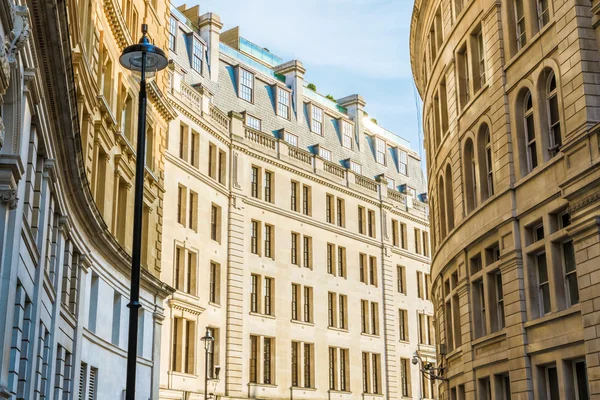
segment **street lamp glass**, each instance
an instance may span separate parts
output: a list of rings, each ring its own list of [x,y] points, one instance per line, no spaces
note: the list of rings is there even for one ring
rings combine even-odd
[[[205,336],[201,338],[201,340],[202,342],[203,340],[205,349],[208,349],[212,342],[214,342],[214,337],[212,337],[211,332],[207,329]]]
[[[168,60],[163,50],[151,43],[146,35],[147,31],[147,25],[143,23],[142,28],[143,35],[139,42],[125,48],[119,60],[121,65],[125,68],[132,71],[138,80],[141,80],[141,74],[143,63],[143,56],[145,53],[145,64],[146,80],[152,79],[158,71],[162,70],[168,66]]]

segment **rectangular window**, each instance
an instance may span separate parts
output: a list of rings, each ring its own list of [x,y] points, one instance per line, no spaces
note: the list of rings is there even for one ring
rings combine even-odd
[[[308,323],[312,322],[312,288],[310,287],[304,287],[304,305],[303,309],[304,313],[304,322]]]
[[[185,214],[186,194],[186,190],[183,186],[179,185],[178,187],[177,210],[177,219],[178,223],[185,226],[186,221],[185,220]]]
[[[273,202],[272,197],[273,179],[273,173],[269,171],[265,171],[264,176],[264,200],[268,202]]]
[[[429,257],[429,236],[428,232],[424,231],[422,232],[423,238],[422,242],[423,250],[423,254],[425,257]]]
[[[336,348],[332,347],[329,347],[329,389],[332,390],[336,390]]]
[[[323,134],[322,130],[323,126],[323,110],[320,108],[313,105],[311,105],[312,110],[311,127],[312,132],[321,135]]]
[[[409,249],[408,248],[407,233],[407,228],[406,224],[402,223],[400,223],[400,230],[401,248],[405,250]]]
[[[376,288],[377,284],[377,261],[376,257],[370,255],[369,260],[369,284],[375,286]]]
[[[300,303],[300,285],[296,284],[292,284],[292,308],[291,312],[292,316],[292,320],[299,320],[298,310],[298,306]]]
[[[468,64],[468,51],[466,43],[457,54],[458,58],[458,74],[459,82],[460,104],[462,108],[469,102],[471,98],[469,73]]]
[[[349,349],[340,349],[339,351],[340,385],[340,391],[349,391],[349,387],[348,383],[349,379]]]
[[[218,182],[222,184],[225,184],[226,174],[226,155],[225,151],[219,150],[218,155]]]
[[[414,233],[415,247],[415,251],[417,254],[421,254],[422,253],[421,244],[421,233],[420,229],[416,228],[414,228]]]
[[[350,165],[351,169],[354,173],[358,175],[362,175],[362,165],[356,162],[352,161],[351,160]]]
[[[525,19],[524,7],[523,0],[515,0],[515,8],[514,6],[515,15],[516,27],[515,25],[516,33],[517,51],[524,47],[527,42]]]
[[[326,263],[327,273],[333,275],[334,275],[334,267],[333,269],[334,261],[334,253],[335,245],[328,243],[327,246],[327,258]]]
[[[479,88],[483,87],[486,83],[485,57],[485,51],[483,33],[480,27],[480,29],[476,36],[478,56],[478,68],[479,76],[477,77],[479,80]]]
[[[394,179],[387,176],[385,176],[385,178],[387,182],[387,188],[395,190],[396,188],[395,182]]]
[[[210,233],[211,235],[211,239],[220,242],[220,231],[219,226],[220,228],[221,214],[220,209],[218,206],[212,205],[211,208],[211,229]]]
[[[338,276],[346,278],[346,250],[344,247],[338,246],[338,250],[337,259],[338,269],[337,274]]]
[[[359,255],[359,266],[360,282],[364,283],[368,282],[366,265],[366,261],[367,257],[365,254],[361,253]]]
[[[296,233],[292,232],[291,235],[291,264],[296,265],[298,265],[298,257],[299,239],[299,235]]]
[[[346,148],[352,149],[353,147],[352,133],[353,127],[349,122],[342,120],[342,146]]]
[[[424,299],[423,292],[423,274],[421,271],[417,271],[416,273],[417,285],[417,297],[421,299]]]
[[[312,269],[312,238],[304,235],[303,240],[303,267],[308,268]]]
[[[252,115],[246,114],[246,125],[249,127],[258,131],[259,131],[263,130],[261,128],[262,124],[260,119],[256,118]]]
[[[399,150],[399,172],[404,175],[408,176],[408,167],[407,169],[408,163],[408,157],[406,152],[402,150]]]
[[[365,234],[366,229],[365,228],[365,208],[360,206],[358,208],[358,230],[360,234]]]
[[[505,325],[504,299],[503,293],[503,289],[502,276],[499,270],[495,275],[496,292],[497,312],[497,326],[498,330],[504,329]]]
[[[251,383],[258,383],[258,344],[259,336],[250,336],[250,375],[249,379]]]
[[[264,280],[264,315],[273,315],[273,308],[272,297],[274,293],[274,287],[273,278],[265,277]]]
[[[368,316],[368,310],[369,312],[368,305],[368,301],[364,300],[361,300],[361,332],[364,333],[369,333],[368,330],[367,320]]]
[[[299,357],[299,348],[300,342],[292,342],[291,353],[291,378],[293,387],[299,387],[299,363],[298,365]]]
[[[375,137],[376,147],[376,159],[377,163],[384,165],[386,165],[386,142],[378,137]]]
[[[339,318],[339,322],[338,327],[341,329],[347,329],[347,317],[346,313],[347,305],[347,297],[344,295],[339,295],[338,300]]]
[[[220,304],[220,268],[219,264],[214,262],[210,262],[210,280],[209,297],[209,301],[216,304]]]
[[[399,312],[399,339],[402,341],[408,341],[408,312],[409,311],[400,309]]]
[[[272,358],[272,347],[274,339],[265,337],[263,347],[263,384],[272,384],[272,373],[273,369]]]
[[[332,160],[332,153],[330,150],[320,147],[319,148],[319,156],[323,158],[326,161],[331,162]]]
[[[240,80],[239,89],[239,97],[249,102],[253,102],[254,78],[254,74],[251,73],[245,70],[240,68],[239,71]]]
[[[251,277],[251,303],[250,308],[251,312],[256,313],[260,312],[259,311],[259,307],[258,303],[259,293],[258,293],[260,286],[260,278],[258,275],[252,274]]]
[[[401,395],[404,397],[410,397],[410,391],[411,387],[410,378],[410,363],[409,359],[402,358],[400,363],[401,381]]]
[[[559,387],[559,381],[557,369],[556,365],[551,365],[543,368],[543,377],[542,377],[544,385],[542,389],[546,400],[560,400]]]
[[[299,183],[294,181],[291,181],[291,210],[294,211],[298,211],[299,209],[299,204],[298,202],[299,198],[298,193],[299,189]]]
[[[362,356],[362,373],[363,389],[363,393],[369,393],[370,391],[369,366],[369,354],[363,351]]]
[[[251,171],[251,196],[255,198],[259,198],[259,189],[260,170],[258,167],[252,166]]]
[[[487,314],[485,296],[484,283],[483,279],[476,281],[473,283],[475,308],[476,308],[475,320],[477,329],[476,334],[477,337],[481,337],[487,335],[487,327],[486,323],[487,319],[486,312]]]
[[[326,197],[326,222],[329,223],[333,223],[333,215],[334,201],[334,197],[331,195],[327,194]]]
[[[176,50],[176,37],[178,29],[178,22],[175,18],[171,17],[170,19],[169,30],[169,50],[174,51]]]
[[[535,256],[536,260],[538,283],[538,290],[540,313],[541,317],[551,311],[549,278],[547,268],[546,253],[541,253]]]
[[[569,302],[568,305],[572,306],[579,303],[579,294],[575,258],[574,249],[572,240],[562,244],[562,248],[564,268],[567,298]]]
[[[312,368],[313,348],[313,344],[304,343],[304,388],[312,388]]]
[[[587,369],[585,360],[574,361],[573,363],[575,387],[575,391],[577,395],[577,400],[586,400],[590,398],[589,396],[588,383]]]
[[[197,72],[201,74],[202,72],[202,62],[204,51],[204,47],[201,42],[196,39],[194,39],[193,44],[193,53],[192,68]]]
[[[375,394],[379,394],[381,393],[380,389],[380,355],[378,354],[372,354],[372,379],[373,377],[372,388],[373,386],[372,392]]]
[[[375,223],[375,212],[371,210],[368,210],[368,235],[373,238],[377,237],[376,236]]]
[[[217,158],[217,149],[215,145],[211,143],[210,145],[209,143],[209,149],[208,170],[208,174],[211,178],[216,179],[217,164],[216,156]]]
[[[290,94],[288,91],[278,87],[277,90],[277,101],[278,99],[277,115],[282,117],[286,119],[290,119]]]
[[[335,201],[337,201],[336,213],[337,225],[341,227],[345,227],[345,201],[339,198]]]
[[[266,224],[264,226],[264,256],[270,258],[274,259],[273,245],[274,233],[274,228],[272,225]]]
[[[379,327],[378,323],[379,321],[378,304],[373,302],[371,302],[371,311],[370,315],[371,319],[371,334],[374,335],[379,335]]]
[[[297,147],[298,145],[298,136],[290,133],[286,131],[284,135],[284,140],[289,144],[294,147]]]
[[[303,185],[302,188],[303,189],[302,196],[302,206],[303,214],[307,215],[311,215],[311,189],[309,186]]]
[[[197,232],[197,218],[198,198],[198,194],[190,190],[189,198],[188,221],[188,227],[193,230]]]
[[[335,317],[336,319],[335,304],[336,300],[335,293],[329,292],[328,295],[328,326],[331,327],[335,327]]]
[[[258,236],[259,222],[255,220],[251,221],[251,253],[254,254],[259,254],[258,241]]]
[[[400,246],[399,245],[399,238],[398,221],[393,219],[392,220],[392,245],[396,247]]]
[[[549,1],[547,0],[537,0],[537,5],[538,25],[540,30],[546,26],[549,21],[550,17],[549,8]]]
[[[399,293],[406,294],[405,273],[405,268],[402,266],[397,266],[397,289]]]

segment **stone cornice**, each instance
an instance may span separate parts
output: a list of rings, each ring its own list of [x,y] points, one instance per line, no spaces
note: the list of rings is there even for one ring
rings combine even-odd
[[[126,47],[132,44],[133,42],[124,19],[122,11],[116,1],[117,0],[104,0],[103,3],[105,13],[115,39],[121,51]]]
[[[151,102],[155,107],[159,114],[165,121],[169,122],[173,120],[177,117],[177,113],[169,103],[168,99],[158,87],[154,80],[146,85],[148,92],[148,97]]]

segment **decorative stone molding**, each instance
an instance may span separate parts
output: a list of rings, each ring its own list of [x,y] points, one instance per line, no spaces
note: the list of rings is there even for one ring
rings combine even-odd
[[[573,214],[595,202],[600,201],[600,191],[597,191],[579,201],[569,206],[569,214],[573,215]]]
[[[0,192],[0,198],[2,202],[7,204],[10,210],[12,210],[16,209],[18,200],[16,190],[14,189],[1,189]]]

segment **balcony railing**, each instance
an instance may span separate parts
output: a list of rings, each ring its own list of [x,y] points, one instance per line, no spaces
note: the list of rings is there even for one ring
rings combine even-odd
[[[323,167],[324,171],[329,173],[340,178],[344,178],[345,176],[346,170],[340,166],[334,163],[326,161],[323,162]]]
[[[275,151],[276,147],[276,140],[275,138],[264,133],[251,128],[245,128],[245,138],[249,141],[266,147]]]
[[[275,73],[272,69],[249,57],[243,54],[231,47],[223,43],[219,43],[219,48],[220,52],[258,71],[268,76],[281,81],[285,81],[285,79],[281,76]]]
[[[305,83],[303,90],[305,96],[314,101],[330,109],[347,115],[347,109],[341,106],[336,102],[312,90],[307,88],[308,83]]]
[[[225,131],[229,131],[229,119],[227,115],[211,103],[210,108],[210,115],[211,119],[224,128]]]
[[[294,159],[310,165],[312,165],[312,160],[313,156],[310,152],[294,147],[289,146],[289,151],[288,153],[290,157]]]
[[[372,191],[377,192],[378,183],[374,180],[360,175],[355,175],[355,183],[360,186]]]
[[[182,99],[189,106],[193,109],[200,113],[201,111],[201,96],[198,91],[184,82],[182,82],[181,85],[180,95]]]
[[[404,205],[406,204],[406,196],[398,191],[388,188],[387,191],[387,196],[391,199],[400,203]]]

